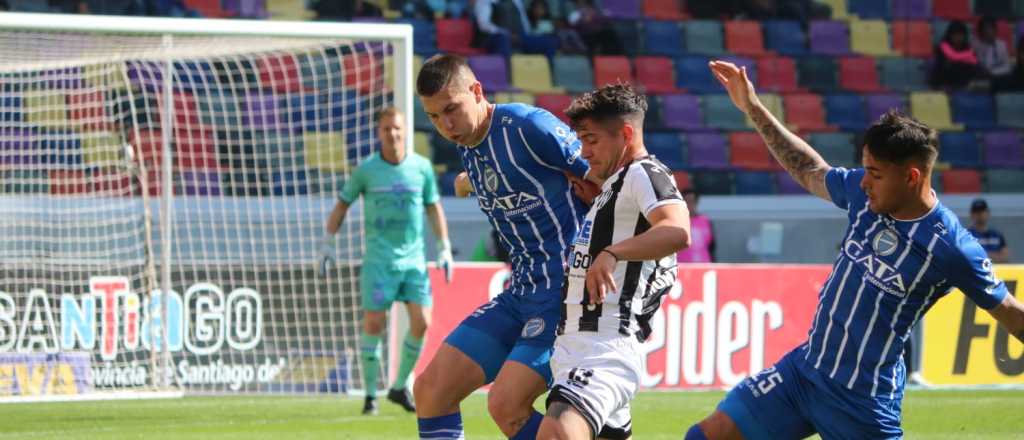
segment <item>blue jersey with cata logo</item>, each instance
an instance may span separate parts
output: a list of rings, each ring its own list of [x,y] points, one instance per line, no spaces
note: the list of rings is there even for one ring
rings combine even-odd
[[[512,273],[511,293],[521,295],[542,291],[560,290],[564,277],[564,260],[587,208],[574,196],[564,171],[582,178],[590,167],[580,156],[581,144],[573,131],[553,115],[545,110],[522,104],[497,104],[494,109],[488,134],[480,144],[474,147],[458,146],[462,161],[471,181],[481,209],[499,235],[511,257]]]
[[[993,276],[991,263],[985,252],[952,212],[938,202],[930,212],[918,219],[903,221],[876,214],[868,209],[866,195],[859,185],[865,171],[834,168],[826,176],[826,185],[833,202],[848,213],[850,223],[831,274],[820,293],[818,306],[808,340],[802,348],[800,368],[812,368],[858,394],[890,398],[901,397],[906,372],[902,357],[904,344],[913,326],[932,305],[956,286],[980,307],[990,309],[998,305],[1008,293],[1005,285]]]

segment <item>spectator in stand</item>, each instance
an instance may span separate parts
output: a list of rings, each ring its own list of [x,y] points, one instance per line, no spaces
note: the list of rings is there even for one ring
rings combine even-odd
[[[979,65],[977,57],[970,43],[968,29],[965,23],[961,21],[951,21],[948,26],[942,40],[935,48],[935,60],[931,78],[931,85],[935,88],[964,89],[979,73]]]
[[[624,53],[623,47],[609,21],[595,4],[593,0],[575,0],[575,8],[568,16],[568,24],[574,28],[582,38],[587,47],[589,55],[620,55]]]
[[[316,20],[349,21],[357,17],[382,17],[382,10],[377,6],[365,0],[317,0],[312,3],[312,10],[316,12]]]
[[[518,47],[523,53],[541,53],[553,59],[558,47],[558,39],[553,35],[532,35],[528,32],[530,25],[521,0],[476,0],[474,6],[474,15],[476,19],[477,31],[476,44],[485,48],[492,53],[498,53],[508,58],[511,54],[513,47]]]
[[[683,197],[689,210],[691,231],[690,230],[691,242],[690,246],[677,254],[677,262],[700,263],[707,263],[714,262],[715,243],[712,223],[709,218],[698,211],[699,195],[694,189],[688,188],[681,191]]]
[[[993,88],[997,91],[1024,91],[1024,34],[1017,40],[1017,51],[1016,64],[1008,76],[998,78],[994,83]]]
[[[990,213],[986,200],[980,198],[973,201],[970,208],[970,216],[972,223],[968,230],[975,238],[986,252],[989,258],[995,263],[1005,263],[1009,262],[1009,252],[1005,238],[1002,233],[994,229],[989,228],[988,224],[990,217]]]
[[[972,41],[973,48],[983,72],[994,79],[1009,75],[1014,66],[1011,62],[1005,42],[997,38],[996,33],[996,22],[994,18],[990,17],[985,17],[979,22],[978,29],[978,38]]]
[[[527,31],[530,35],[536,36],[553,35],[557,35],[559,48],[565,52],[578,53],[586,52],[586,47],[582,39],[575,30],[567,27],[557,28],[552,17],[548,0],[533,0],[530,4],[528,16],[529,24]]]

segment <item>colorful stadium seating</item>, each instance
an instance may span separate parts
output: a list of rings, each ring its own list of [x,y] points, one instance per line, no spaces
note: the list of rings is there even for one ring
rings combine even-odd
[[[511,58],[511,66],[512,86],[516,89],[532,93],[540,93],[563,92],[555,87],[552,82],[551,67],[547,58],[542,55],[534,55],[514,54]]]
[[[665,21],[649,20],[644,23],[644,53],[651,55],[657,55],[673,57],[681,56],[685,54],[683,44],[682,29],[677,21]]]
[[[677,0],[643,0],[643,13],[646,17],[657,20],[665,20],[672,21],[681,20],[686,17],[680,8],[680,2]]]
[[[850,53],[850,34],[847,22],[824,20],[815,20],[810,22],[808,34],[809,34],[810,48],[811,52],[817,54],[833,56],[841,56]]]
[[[993,97],[987,94],[956,93],[950,95],[953,112],[953,121],[959,124],[964,125],[969,129],[976,130],[986,130],[996,128],[995,113],[995,107]]]
[[[840,85],[843,89],[855,92],[866,93],[875,93],[883,90],[879,80],[878,72],[874,58],[870,57],[844,57],[839,59],[839,78]]]
[[[591,68],[590,62],[586,57],[580,56],[559,55],[554,58],[553,65],[554,77],[556,86],[562,88],[571,93],[581,93],[593,89],[594,85],[593,72]]]
[[[633,83],[634,81],[630,59],[624,56],[595,56],[593,64],[594,68],[594,76],[595,86],[599,87],[610,84],[625,83]]]
[[[931,23],[927,21],[896,21],[891,24],[892,40],[893,48],[899,53],[906,56],[919,57],[929,57],[933,54],[932,33]]]
[[[468,55],[480,54],[484,52],[477,48],[471,46],[474,32],[472,23],[466,19],[440,19],[436,21],[436,41],[437,47],[440,51]]]
[[[510,89],[506,58],[500,55],[477,55],[469,57],[468,61],[469,65],[482,85],[485,92],[489,93],[506,91]]]
[[[941,134],[939,141],[940,152],[938,160],[942,162],[958,168],[975,168],[981,166],[981,154],[975,134],[972,132],[946,132]]]
[[[734,132],[729,135],[730,149],[730,164],[734,167],[739,169],[769,171],[778,169],[779,165],[771,156],[760,135],[753,132]]]
[[[981,174],[977,170],[971,169],[951,169],[942,172],[941,179],[943,191],[947,193],[978,193],[982,192]]]
[[[860,131],[867,127],[867,123],[865,105],[863,97],[857,94],[830,94],[824,96],[826,113],[826,120],[828,124],[836,126],[841,130],[852,131]]]
[[[838,88],[838,81],[836,64],[833,58],[825,56],[807,56],[798,59],[798,72],[801,87],[818,92],[826,92]]]
[[[705,129],[703,114],[699,96],[690,94],[669,94],[661,97],[662,111],[663,115],[671,115],[671,117],[664,119],[664,127],[684,131],[695,131]]]
[[[952,121],[952,114],[947,95],[942,92],[916,92],[910,94],[911,112],[915,118],[937,130],[962,130],[963,126]]]
[[[709,55],[719,55],[725,53],[724,46],[723,30],[721,22],[717,21],[703,20],[694,20],[684,23],[686,48],[689,53]]]
[[[777,53],[790,56],[802,55],[807,52],[806,35],[800,23],[795,21],[782,21],[770,20],[764,22],[763,26],[765,34],[765,44],[768,49]]]
[[[886,22],[881,20],[854,20],[850,22],[850,35],[851,39],[850,44],[852,52],[864,55],[877,56],[885,56],[892,55],[893,53],[889,39],[889,28]]]
[[[662,94],[673,93],[676,91],[674,74],[674,68],[671,59],[666,57],[648,56],[640,56],[635,59],[636,79],[638,83],[647,94]]]
[[[820,95],[806,93],[786,94],[783,99],[788,125],[798,131],[804,132],[809,131],[834,131],[835,127],[829,125],[826,121],[824,106]]]
[[[758,77],[757,82],[758,90],[780,93],[789,92],[795,92],[800,90],[798,83],[796,64],[792,58],[784,57],[766,56],[758,59],[757,64]]]
[[[730,53],[747,56],[761,56],[767,54],[764,45],[764,41],[763,32],[760,23],[756,21],[738,20],[726,21],[724,27],[726,48]]]
[[[677,132],[656,132],[648,133],[644,138],[644,144],[649,153],[657,157],[660,161],[673,170],[682,170],[687,168],[685,157],[685,151],[681,137]]]

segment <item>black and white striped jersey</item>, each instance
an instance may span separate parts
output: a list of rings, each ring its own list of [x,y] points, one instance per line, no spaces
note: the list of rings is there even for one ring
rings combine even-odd
[[[658,309],[662,297],[676,281],[676,256],[672,255],[656,260],[618,262],[614,272],[615,283],[619,291],[609,293],[602,304],[588,305],[588,294],[585,284],[585,276],[590,263],[602,249],[645,232],[651,227],[646,216],[654,209],[667,204],[685,204],[667,167],[651,155],[636,159],[605,181],[602,187],[603,192],[595,199],[580,229],[569,257],[569,266],[563,289],[562,319],[558,327],[558,334],[582,332],[616,333],[628,336],[634,335],[642,342],[650,333],[649,320]]]

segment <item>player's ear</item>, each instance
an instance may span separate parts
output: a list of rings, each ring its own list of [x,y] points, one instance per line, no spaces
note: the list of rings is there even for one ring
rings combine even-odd
[[[470,86],[470,91],[474,96],[475,102],[480,103],[484,96],[481,83],[478,81],[474,81]]]
[[[623,138],[625,145],[629,145],[633,140],[636,133],[636,129],[631,123],[627,122],[623,122],[621,127],[620,132]]]

